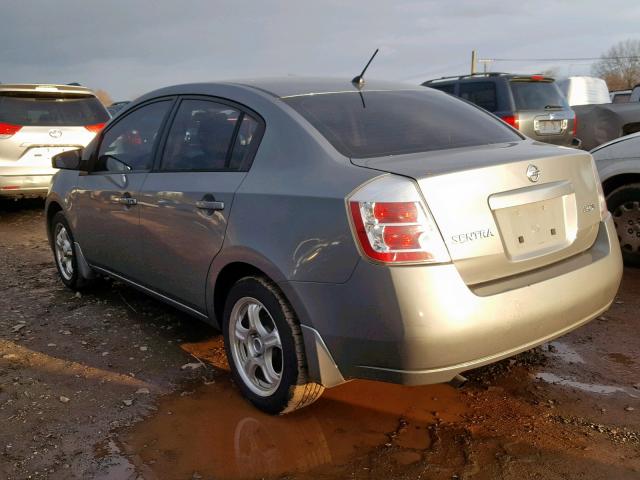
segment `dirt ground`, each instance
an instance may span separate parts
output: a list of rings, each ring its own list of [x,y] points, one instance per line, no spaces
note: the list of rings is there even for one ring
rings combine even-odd
[[[57,278],[45,234],[41,201],[0,202],[0,479],[42,478],[61,479],[240,479],[263,478],[312,479],[640,479],[640,270],[627,269],[618,298],[608,313],[575,332],[515,358],[467,374],[469,381],[460,388],[444,385],[407,387],[355,380],[329,391],[313,406],[282,418],[261,414],[244,402],[229,378],[220,335],[216,331],[117,282],[106,281],[80,296],[65,288]]]

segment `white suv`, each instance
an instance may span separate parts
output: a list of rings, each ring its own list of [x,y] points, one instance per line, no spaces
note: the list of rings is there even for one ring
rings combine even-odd
[[[86,146],[110,118],[106,109],[91,90],[80,86],[64,85],[0,84],[0,197],[45,196],[52,176],[56,170],[52,168],[51,157],[66,150]]]

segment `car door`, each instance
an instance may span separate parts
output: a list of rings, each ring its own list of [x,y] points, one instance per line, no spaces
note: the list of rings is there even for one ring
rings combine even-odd
[[[146,266],[143,280],[146,285],[186,305],[205,313],[205,289],[207,276],[211,262],[222,246],[234,195],[246,174],[265,126],[260,117],[231,102],[204,97],[186,97],[181,99],[168,132],[163,151],[155,168],[147,177],[140,193],[141,209],[142,259]]]
[[[125,276],[132,279],[139,279],[143,265],[140,260],[138,193],[146,176],[151,169],[163,125],[175,99],[166,99],[145,104],[109,125],[101,136],[95,152],[89,160],[89,173],[79,176],[74,198],[78,224],[75,230],[84,255],[91,264]]]

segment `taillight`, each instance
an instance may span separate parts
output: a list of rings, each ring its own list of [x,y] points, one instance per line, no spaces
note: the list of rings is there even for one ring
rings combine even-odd
[[[575,137],[577,135],[578,119],[577,114],[574,118],[573,123],[572,135]]]
[[[86,125],[85,128],[91,132],[96,133],[100,131],[104,128],[105,124],[106,123],[96,123],[98,124]]]
[[[388,175],[375,180],[362,187],[348,199],[349,211],[353,223],[356,240],[362,252],[373,260],[385,263],[438,263],[451,261],[448,253],[436,224],[422,200],[413,181]]]
[[[519,129],[519,120],[517,115],[507,115],[499,117],[504,121],[504,122],[516,129]]]
[[[4,138],[6,138],[10,137],[19,131],[22,127],[22,126],[6,123],[0,122],[0,136]]]

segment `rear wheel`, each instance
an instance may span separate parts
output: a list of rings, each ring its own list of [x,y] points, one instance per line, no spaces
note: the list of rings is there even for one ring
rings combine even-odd
[[[89,285],[90,281],[82,276],[78,268],[78,264],[73,235],[66,219],[62,212],[57,212],[53,217],[50,224],[52,244],[52,248],[56,265],[60,278],[67,287],[77,290],[81,289]]]
[[[245,397],[258,408],[270,414],[284,414],[306,406],[318,399],[324,390],[322,386],[308,380],[303,340],[299,323],[293,311],[276,285],[262,277],[245,277],[237,282],[231,289],[226,301],[223,322],[223,330],[226,350],[233,377]]]
[[[607,205],[612,214],[621,248],[624,261],[626,265],[640,266],[640,184],[629,184],[616,189],[607,196]]]

